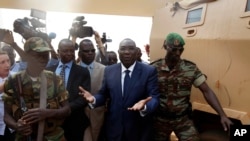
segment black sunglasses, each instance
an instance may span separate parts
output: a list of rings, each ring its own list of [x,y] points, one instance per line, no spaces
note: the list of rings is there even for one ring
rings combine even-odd
[[[95,49],[92,49],[88,50],[80,50],[81,52],[88,53],[92,52],[93,54],[95,51]]]
[[[184,48],[174,47],[171,48],[170,46],[169,48],[172,52],[176,52],[177,50],[181,52],[185,51],[184,50]]]
[[[175,47],[171,45],[162,44],[164,45],[162,46],[166,49],[170,49],[170,51],[175,52],[178,50],[178,51],[183,52],[184,50],[185,49],[181,46],[177,47]]]

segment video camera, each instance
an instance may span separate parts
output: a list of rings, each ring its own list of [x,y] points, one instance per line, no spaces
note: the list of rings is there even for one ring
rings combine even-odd
[[[44,29],[46,28],[46,24],[40,21],[40,19],[46,20],[46,12],[38,10],[32,9],[31,10],[31,14],[30,16],[34,18],[23,17],[25,18],[21,19],[16,19],[13,24],[14,30],[14,32],[18,33],[26,40],[30,38],[31,37],[40,37],[47,41],[51,40],[50,39],[48,35],[40,30],[40,29]]]
[[[101,40],[104,45],[106,42],[112,42],[112,39],[107,39],[105,31],[102,35],[102,36]]]
[[[73,21],[72,26],[69,31],[69,33],[71,36],[75,36],[79,38],[90,37],[94,34],[93,28],[89,26],[83,26],[88,23],[86,22],[88,21],[84,21],[85,17],[83,16],[80,16],[76,17]]]

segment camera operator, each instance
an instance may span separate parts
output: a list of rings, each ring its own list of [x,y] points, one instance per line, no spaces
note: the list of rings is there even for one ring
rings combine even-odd
[[[89,70],[91,79],[91,91],[92,93],[96,93],[100,88],[102,83],[104,70],[105,66],[102,64],[96,61],[95,62],[96,52],[95,46],[91,40],[87,39],[82,39],[82,40],[79,45],[77,64]],[[77,38],[79,38],[92,37],[94,34],[98,50],[102,56],[104,60],[106,51],[103,45],[102,39],[98,32],[93,30],[92,27],[86,26],[84,25],[88,22],[84,21],[84,16],[80,16],[75,18],[72,24],[72,26],[69,33],[69,39],[71,36],[73,43],[77,44],[76,43]],[[90,124],[85,131],[83,140],[86,141],[97,141],[102,131],[102,126],[104,119],[105,111],[105,106],[101,107],[97,108],[99,109],[91,109],[88,107],[85,108],[85,113],[88,117],[90,121]],[[75,49],[78,49],[78,45],[77,48]]]
[[[104,36],[101,38],[98,32],[95,31],[94,34],[95,36],[95,40],[97,45],[97,49],[98,49],[96,54],[95,61],[96,61],[106,66],[107,65],[108,65],[107,49],[104,45],[106,42],[106,36]]]
[[[25,53],[24,52],[22,48],[18,46],[16,42],[15,43],[12,31],[5,29],[0,29],[0,33],[5,32],[4,36],[1,41],[9,45],[18,53],[21,59],[16,65],[17,65],[15,69],[13,66],[13,71],[16,72],[23,70],[25,70],[27,66]],[[51,40],[47,41],[48,44],[51,49],[51,58],[55,59],[57,60],[58,58],[56,53],[52,45],[51,44]],[[47,66],[48,67],[52,64],[48,63]],[[25,37],[27,37],[26,35]]]
[[[15,32],[19,34],[26,40],[32,37],[40,37],[46,41],[49,45],[51,49],[51,58],[57,59],[58,57],[55,50],[54,49],[51,43],[52,39],[56,37],[52,36],[54,37],[51,37],[47,34],[38,30],[35,30],[39,27],[43,27],[47,25],[45,25],[39,21],[33,18],[34,19],[29,19],[26,17],[22,19],[16,19],[13,24],[14,29],[14,33]],[[31,25],[28,23],[31,22]],[[19,53],[18,50],[17,52]]]

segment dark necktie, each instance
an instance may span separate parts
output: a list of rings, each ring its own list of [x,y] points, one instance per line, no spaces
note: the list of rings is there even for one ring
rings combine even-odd
[[[124,81],[123,92],[123,96],[127,95],[128,87],[130,79],[129,72],[130,74],[130,70],[126,70],[125,73],[126,73],[125,76]]]
[[[61,69],[60,76],[61,76],[63,81],[63,85],[66,87],[65,74],[65,70],[67,66],[64,64],[62,66],[61,64]]]

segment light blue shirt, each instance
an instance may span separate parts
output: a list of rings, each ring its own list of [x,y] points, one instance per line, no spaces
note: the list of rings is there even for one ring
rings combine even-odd
[[[62,69],[63,64],[64,65],[66,65],[65,72],[65,87],[67,87],[68,81],[69,76],[70,72],[73,62],[74,61],[70,61],[69,63],[64,64],[60,61],[58,66],[57,67],[56,72],[55,73],[60,76],[60,73]]]
[[[4,135],[6,125],[4,121],[4,103],[2,99],[2,97],[3,93],[0,93],[0,135]],[[3,82],[7,79],[5,78],[1,78],[0,76],[0,84],[3,83],[5,83]]]
[[[27,62],[19,61],[21,62],[16,62],[11,66],[10,70],[13,72],[18,72],[26,69],[27,65]]]
[[[88,68],[88,69],[90,73],[90,76],[92,74],[94,66],[94,65],[93,61],[92,63],[88,65],[81,61],[80,62],[80,66],[85,67],[83,68]]]
[[[58,64],[59,60],[57,59],[51,58],[48,62],[46,66],[46,67],[50,67]]]
[[[1,93],[0,94],[0,135],[4,135],[5,131],[6,125],[4,121],[4,101],[2,99],[3,92]],[[11,70],[8,76],[4,78],[0,77],[0,84],[4,83],[5,81],[8,77],[9,76],[12,74],[10,73],[14,74],[17,72],[11,72]],[[10,128],[9,129],[11,133],[15,131],[14,130]]]

